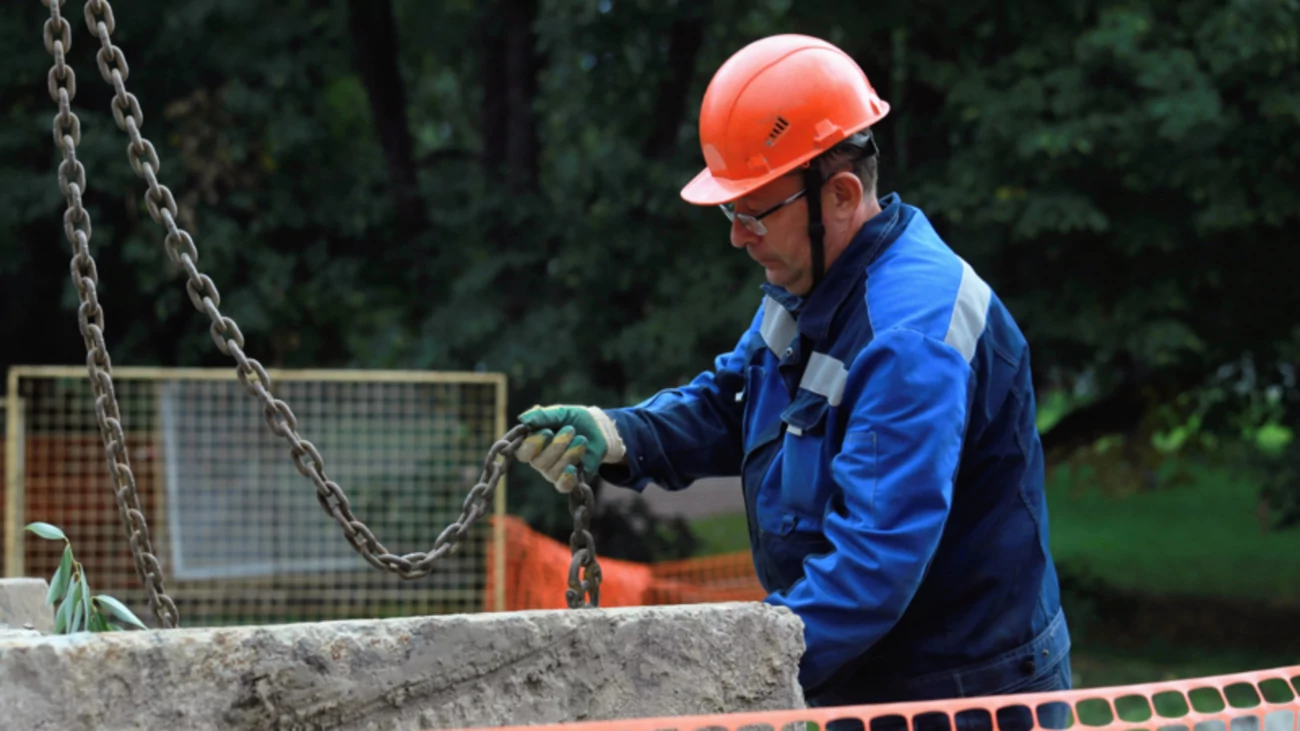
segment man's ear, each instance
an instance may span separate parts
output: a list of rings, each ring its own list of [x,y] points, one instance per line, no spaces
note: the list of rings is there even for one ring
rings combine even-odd
[[[861,180],[851,172],[840,172],[833,176],[828,183],[827,188],[831,195],[828,205],[837,217],[846,217],[851,215],[861,203],[865,192]]]

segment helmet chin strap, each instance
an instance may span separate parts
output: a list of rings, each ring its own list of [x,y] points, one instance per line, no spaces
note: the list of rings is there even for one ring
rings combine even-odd
[[[821,210],[821,198],[820,193],[823,183],[821,176],[816,164],[811,164],[804,169],[803,176],[806,193],[804,197],[807,203],[809,219],[809,238],[811,250],[812,270],[813,281],[809,294],[819,285],[825,274],[825,264],[824,238],[825,230]]]

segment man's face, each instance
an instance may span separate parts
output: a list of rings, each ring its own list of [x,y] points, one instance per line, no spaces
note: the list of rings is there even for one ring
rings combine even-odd
[[[812,282],[811,257],[807,227],[808,217],[806,199],[802,197],[774,211],[760,220],[767,232],[762,235],[756,234],[744,225],[738,217],[731,225],[730,239],[733,247],[745,249],[746,253],[765,269],[767,282],[784,288],[797,296],[810,292]],[[781,177],[735,202],[736,213],[757,215],[779,204],[803,189],[802,175],[793,174]]]

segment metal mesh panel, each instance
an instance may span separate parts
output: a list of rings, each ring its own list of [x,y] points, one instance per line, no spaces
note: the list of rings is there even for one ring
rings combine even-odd
[[[232,370],[115,369],[114,380],[140,496],[170,596],[176,601],[183,626],[263,623],[482,611],[501,591],[488,586],[487,541],[500,539],[485,520],[476,525],[462,550],[443,559],[430,577],[408,581],[371,567],[350,547],[337,523],[318,504],[314,485],[294,468],[286,443],[269,431],[258,403],[247,395]],[[343,487],[355,512],[395,554],[429,550],[440,532],[456,518],[491,446],[506,431],[503,375],[348,371],[272,372],[273,389],[294,409],[302,436],[315,444],[325,459],[326,473]],[[51,576],[62,547],[20,531],[22,525],[37,519],[64,528],[96,591],[114,594],[147,618],[147,599],[135,574],[95,422],[93,395],[82,368],[21,368],[10,371],[8,452],[17,462],[6,466],[6,575]],[[494,504],[499,515],[504,507],[504,481]]]

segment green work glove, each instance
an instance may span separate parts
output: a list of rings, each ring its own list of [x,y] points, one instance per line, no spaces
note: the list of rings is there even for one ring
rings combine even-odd
[[[601,410],[595,407],[558,405],[544,407],[536,406],[520,415],[519,420],[535,431],[523,441],[516,453],[516,458],[531,465],[562,493],[570,493],[577,484],[577,464],[581,463],[588,480],[594,475],[601,464],[616,464],[624,460],[626,449],[613,421]]]

